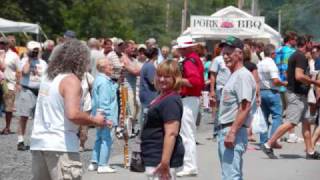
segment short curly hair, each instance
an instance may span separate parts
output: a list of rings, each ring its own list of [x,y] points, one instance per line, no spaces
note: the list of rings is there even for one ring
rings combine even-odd
[[[62,44],[57,46],[53,51],[51,55],[49,64],[47,69],[47,73],[48,79],[52,80],[58,75],[64,73],[72,73],[74,74],[81,80],[84,74],[88,69],[89,63],[90,65],[90,52],[88,46],[84,44],[81,41],[74,39],[66,42]]]

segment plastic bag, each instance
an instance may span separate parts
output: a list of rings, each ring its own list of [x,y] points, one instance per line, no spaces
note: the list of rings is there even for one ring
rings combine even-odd
[[[311,86],[308,92],[307,101],[308,103],[312,104],[316,104],[316,98],[313,86]]]
[[[259,106],[253,116],[252,127],[252,132],[255,134],[264,133],[268,131],[268,128],[262,111],[260,107]]]

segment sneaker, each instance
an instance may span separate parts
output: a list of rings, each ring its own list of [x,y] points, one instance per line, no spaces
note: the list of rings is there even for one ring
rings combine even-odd
[[[289,134],[287,141],[289,143],[297,143],[299,138],[298,137],[296,134]]]
[[[277,159],[277,155],[276,157],[275,155],[272,148],[267,148],[264,143],[262,146],[261,144],[261,148],[264,153],[271,159]]]
[[[306,159],[312,160],[310,159],[316,160],[320,160],[320,153],[316,151],[312,154],[306,153]]]
[[[25,142],[19,142],[17,146],[17,150],[20,151],[26,151],[30,149],[30,147],[29,146],[25,146],[24,143]]]
[[[84,152],[85,151],[85,147],[84,146],[80,146],[79,151],[80,152]]]
[[[178,177],[191,176],[197,176],[198,173],[194,170],[195,171],[189,171],[183,170],[176,173],[177,178]]]
[[[117,171],[109,166],[99,166],[97,170],[98,173],[114,173]]]
[[[93,163],[90,163],[88,167],[88,171],[95,171],[99,168],[98,167],[97,163],[91,162]]]

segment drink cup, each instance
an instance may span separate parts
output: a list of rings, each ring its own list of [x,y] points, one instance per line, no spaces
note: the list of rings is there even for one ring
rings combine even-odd
[[[202,101],[204,109],[205,108],[209,108],[209,92],[207,91],[202,91],[202,97],[203,101]]]

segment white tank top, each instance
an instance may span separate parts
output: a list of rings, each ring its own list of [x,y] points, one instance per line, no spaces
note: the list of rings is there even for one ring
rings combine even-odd
[[[47,76],[43,77],[40,86],[36,107],[33,127],[31,137],[31,150],[55,151],[64,152],[79,152],[79,140],[77,136],[78,126],[68,119],[65,115],[64,105],[64,101],[59,91],[59,87],[61,80],[65,77],[71,74],[60,74],[53,79],[55,80],[48,80]]]

